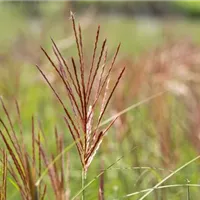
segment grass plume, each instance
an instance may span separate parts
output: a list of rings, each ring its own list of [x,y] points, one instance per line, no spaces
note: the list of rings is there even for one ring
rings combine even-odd
[[[107,39],[104,40],[102,44],[99,56],[97,56],[97,51],[99,40],[100,26],[98,26],[95,39],[91,65],[87,67],[84,58],[84,50],[81,26],[79,25],[77,30],[74,14],[71,12],[72,27],[74,32],[79,61],[79,64],[76,64],[75,59],[71,56],[71,61],[72,67],[70,67],[62,55],[53,39],[51,39],[53,51],[57,59],[57,63],[56,64],[46,51],[42,47],[42,50],[60,78],[66,90],[66,95],[69,101],[70,109],[64,104],[65,100],[54,87],[41,68],[37,66],[38,69],[57,98],[65,113],[64,119],[74,141],[78,141],[76,144],[77,150],[79,154],[80,160],[85,173],[87,172],[88,168],[94,157],[105,135],[116,119],[113,119],[107,127],[102,128],[100,125],[104,116],[112,96],[125,70],[124,66],[116,78],[114,85],[110,86],[110,81],[113,68],[121,45],[118,46],[110,65],[107,65],[106,61],[107,56],[106,43]]]

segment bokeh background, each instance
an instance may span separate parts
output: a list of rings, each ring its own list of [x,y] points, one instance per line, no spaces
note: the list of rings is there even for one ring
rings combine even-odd
[[[187,1],[151,2],[128,2],[124,1],[118,2],[86,2],[82,1],[44,2],[0,2],[0,93],[8,107],[14,121],[17,115],[14,106],[14,98],[19,101],[25,132],[24,136],[28,146],[30,142],[30,135],[31,117],[33,113],[41,122],[47,139],[49,151],[54,151],[55,142],[53,133],[55,124],[64,135],[66,146],[72,143],[72,139],[62,119],[63,112],[53,94],[42,78],[34,65],[37,64],[43,68],[53,83],[62,91],[62,86],[59,79],[55,75],[51,66],[40,49],[41,45],[52,55],[50,36],[54,39],[68,60],[72,55],[77,58],[76,46],[69,16],[70,9],[74,12],[77,21],[82,25],[83,33],[84,48],[87,60],[91,59],[97,26],[101,24],[101,40],[107,37],[110,60],[119,42],[123,43],[116,64],[116,68],[127,66],[125,75],[116,92],[106,114],[108,118],[132,105],[136,105],[134,109],[129,110],[118,119],[104,141],[88,172],[88,180],[90,180],[104,168],[115,162],[118,157],[124,155],[123,159],[116,163],[113,168],[106,172],[104,178],[104,199],[119,199],[125,195],[148,188],[152,187],[171,172],[196,156],[200,153],[200,36],[200,3]],[[177,199],[198,199],[200,192],[198,187],[178,187],[156,190],[146,199],[158,200]],[[200,164],[198,160],[170,178],[165,184],[184,184],[189,182],[195,184],[200,184]],[[74,147],[69,153],[70,163],[69,168],[68,185],[71,197],[80,189],[81,167]],[[99,180],[97,179],[86,191],[87,200],[98,199]],[[9,194],[9,199],[20,199],[18,192],[10,181],[8,186]],[[130,197],[129,199],[139,199],[141,194]],[[129,152],[133,147],[137,147],[135,151]],[[151,167],[136,169],[134,167]]]

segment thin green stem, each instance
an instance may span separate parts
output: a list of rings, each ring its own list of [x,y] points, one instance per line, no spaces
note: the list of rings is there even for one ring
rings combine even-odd
[[[85,185],[86,175],[83,167],[82,170],[82,200],[85,200]]]
[[[187,185],[188,183],[187,190],[187,200],[190,200],[190,189],[189,184],[190,182],[187,178]]]

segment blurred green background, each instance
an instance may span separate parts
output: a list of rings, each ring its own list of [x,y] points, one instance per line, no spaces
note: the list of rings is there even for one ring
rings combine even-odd
[[[70,9],[74,12],[77,21],[82,25],[83,33],[84,49],[88,59],[91,59],[97,25],[101,24],[101,40],[106,37],[108,41],[109,58],[110,60],[119,42],[123,44],[115,67],[127,66],[127,71],[124,78],[115,95],[107,113],[107,118],[117,113],[131,105],[136,104],[159,92],[165,93],[139,106],[122,116],[116,123],[105,139],[89,170],[87,180],[89,181],[99,173],[102,160],[105,168],[114,162],[122,155],[126,156],[105,173],[104,179],[105,200],[120,199],[127,194],[153,187],[158,182],[168,175],[170,170],[176,169],[196,156],[200,151],[200,105],[199,101],[200,59],[200,3],[188,1],[154,2],[86,2],[82,1],[64,2],[26,2],[21,1],[17,2],[0,2],[0,93],[8,107],[14,121],[17,115],[14,106],[15,97],[19,102],[23,120],[24,136],[28,147],[31,137],[30,132],[31,118],[33,114],[41,121],[48,142],[49,152],[53,151],[55,143],[53,132],[56,124],[61,133],[65,134],[65,146],[70,145],[73,141],[62,119],[63,112],[51,91],[36,69],[35,64],[42,66],[54,84],[62,91],[60,82],[55,75],[51,66],[41,51],[39,46],[43,46],[52,55],[50,36],[54,39],[68,60],[72,55],[77,58],[76,48],[69,16]],[[191,187],[189,196],[187,187],[179,187],[156,190],[146,198],[151,200],[170,199],[198,199],[200,192],[199,187]],[[192,184],[200,184],[200,163],[197,161],[173,176],[164,184],[186,184],[188,179]],[[75,147],[69,153],[70,158],[69,185],[71,198],[80,188],[81,170]],[[86,191],[86,200],[98,199],[99,180],[97,179]],[[17,189],[9,181],[8,190],[8,199],[20,199]],[[135,170],[134,167],[154,167],[150,170],[144,169]],[[140,193],[127,199],[139,199]],[[137,147],[135,151],[130,152],[132,147]]]

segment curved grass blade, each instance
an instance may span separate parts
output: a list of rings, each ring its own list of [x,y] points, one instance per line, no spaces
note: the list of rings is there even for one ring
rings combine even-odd
[[[162,184],[174,175],[180,171],[184,168],[186,167],[193,162],[194,162],[200,158],[200,155],[196,157],[183,165],[177,169],[173,172],[171,173],[163,179],[151,189],[144,195],[138,200],[142,200],[144,199],[151,193],[160,186],[162,185],[160,184]]]
[[[126,113],[135,108],[148,102],[157,97],[162,95],[166,92],[168,91],[163,91],[161,92],[160,92],[149,97],[137,103],[132,105],[125,109],[120,112],[119,112],[106,120],[101,123],[100,123],[99,127],[101,127],[105,125],[117,117],[118,117]]]
[[[181,187],[200,187],[200,184],[174,184],[172,185],[168,185],[160,186],[154,189],[157,189],[155,190],[162,189],[172,188]],[[155,188],[149,188],[147,189],[146,189],[132,193],[126,195],[120,198],[121,199],[129,198],[130,197],[141,194],[147,192],[151,191],[151,190]],[[117,200],[116,198],[115,200]]]

